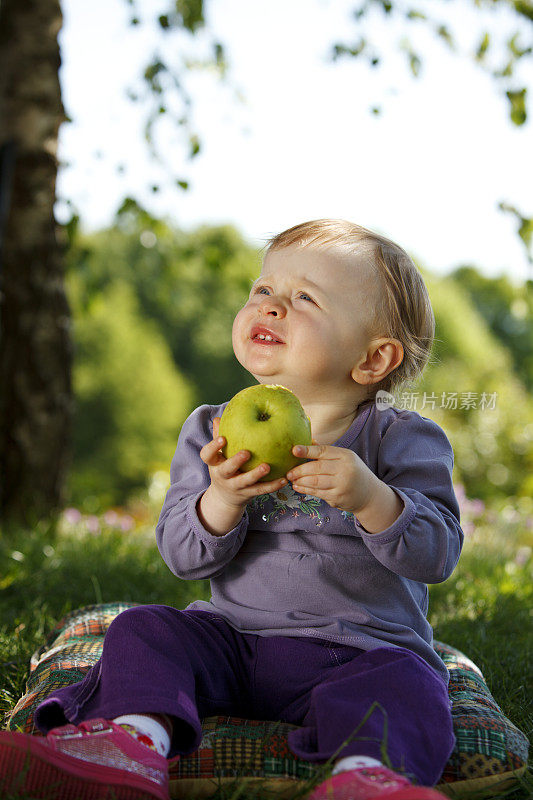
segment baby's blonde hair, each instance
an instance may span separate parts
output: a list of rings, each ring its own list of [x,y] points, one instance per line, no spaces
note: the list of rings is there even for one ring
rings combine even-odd
[[[368,254],[369,259],[377,270],[382,289],[371,325],[371,337],[387,336],[398,340],[403,345],[404,353],[402,362],[378,384],[370,386],[370,398],[380,389],[394,393],[399,387],[421,375],[429,359],[435,332],[435,320],[428,293],[421,274],[408,254],[393,241],[361,226],[344,220],[330,219],[320,219],[299,224],[269,239],[266,246],[266,254],[291,246],[308,247],[319,249],[336,248],[355,254]]]

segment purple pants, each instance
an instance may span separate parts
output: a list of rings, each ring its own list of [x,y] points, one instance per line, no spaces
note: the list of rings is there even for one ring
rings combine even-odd
[[[394,768],[401,769],[424,786],[436,784],[453,749],[454,738],[448,693],[445,683],[423,659],[404,648],[386,647],[365,651],[315,638],[273,636],[265,637],[236,631],[221,617],[202,611],[181,611],[165,606],[151,605],[129,608],[114,619],[106,634],[102,656],[81,682],[58,690],[37,707],[34,720],[43,733],[68,721],[75,724],[94,717],[112,718],[127,713],[167,713],[174,721],[171,755],[191,753],[200,746],[202,732],[200,719],[217,714],[264,720],[278,720],[300,726],[289,733],[289,747],[296,756],[312,761],[326,761],[359,726],[359,730],[338,756],[369,755],[382,761],[382,742]],[[362,720],[375,702],[374,710],[362,726]]]

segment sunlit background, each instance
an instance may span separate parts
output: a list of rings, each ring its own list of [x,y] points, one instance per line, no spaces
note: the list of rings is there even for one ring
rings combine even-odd
[[[401,23],[376,12],[372,16],[371,35],[382,59],[382,68],[372,69],[361,58],[331,59],[334,43],[357,41],[352,0],[218,0],[206,4],[207,30],[225,45],[229,70],[223,82],[209,69],[190,74],[185,81],[193,98],[192,119],[201,142],[201,154],[188,163],[187,149],[172,126],[162,127],[157,143],[168,162],[160,169],[151,162],[143,137],[142,106],[126,100],[126,89],[134,87],[151,55],[165,49],[171,61],[178,46],[198,56],[208,35],[167,37],[151,22],[166,3],[142,0],[139,26],[127,25],[132,15],[125,0],[63,0],[64,24],[60,39],[63,64],[61,78],[64,103],[72,122],[61,127],[59,195],[73,202],[87,230],[109,225],[125,194],[132,194],[157,216],[165,216],[185,229],[203,223],[231,222],[253,244],[262,244],[267,236],[305,219],[334,216],[350,219],[394,238],[429,269],[443,274],[460,264],[474,264],[485,275],[505,274],[517,284],[532,274],[514,216],[497,210],[500,202],[510,203],[526,215],[531,213],[533,172],[531,120],[518,128],[509,121],[509,102],[494,79],[466,54],[476,48],[482,21],[501,41],[517,27],[506,9],[484,13],[467,4],[433,1],[431,11],[445,21],[459,44],[455,53],[420,23]],[[423,57],[419,78],[415,79],[398,44],[409,34]],[[163,184],[168,166],[191,186],[184,192]],[[516,80],[532,84],[531,67],[518,65]],[[71,210],[58,203],[59,218],[67,219]]]

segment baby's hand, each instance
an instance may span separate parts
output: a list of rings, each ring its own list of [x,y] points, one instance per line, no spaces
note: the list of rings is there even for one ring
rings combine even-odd
[[[202,499],[202,511],[209,516],[208,509],[215,511],[216,506],[220,506],[220,511],[228,521],[236,523],[242,514],[247,503],[255,496],[276,491],[288,482],[285,478],[258,483],[270,470],[269,464],[264,463],[247,472],[242,472],[241,468],[251,456],[250,452],[243,450],[226,460],[220,449],[224,446],[226,440],[218,435],[220,417],[215,417],[213,423],[213,440],[204,446],[200,452],[200,457],[208,467],[211,480],[211,484]],[[231,530],[235,524],[226,529]]]
[[[312,459],[288,471],[287,477],[292,483],[294,491],[319,497],[327,502],[330,506],[354,513],[365,507],[370,502],[376,479],[373,473],[353,451],[335,446],[312,445],[310,446],[295,446],[292,452],[296,457]]]

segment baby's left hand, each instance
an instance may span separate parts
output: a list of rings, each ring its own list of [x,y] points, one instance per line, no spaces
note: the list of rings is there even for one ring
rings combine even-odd
[[[320,445],[303,446],[297,445],[292,452],[296,457],[313,459],[292,469],[285,476],[291,481],[294,491],[315,496],[326,501],[330,506],[354,513],[358,512],[371,501],[377,478],[361,459],[351,450],[334,446]]]

